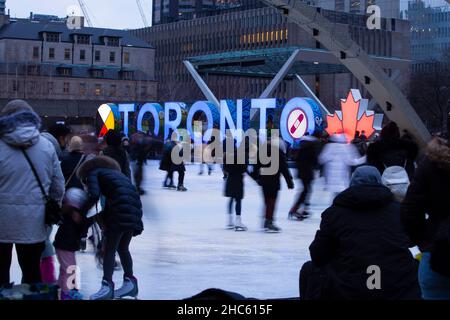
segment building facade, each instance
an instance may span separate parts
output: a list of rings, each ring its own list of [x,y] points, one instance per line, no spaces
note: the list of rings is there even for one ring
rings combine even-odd
[[[427,6],[424,2],[420,1],[410,1],[408,6],[407,17],[411,24],[411,52],[414,63],[414,70],[419,70],[426,67],[428,62],[442,59],[444,54],[450,51],[450,5],[435,7]]]
[[[362,14],[366,14],[367,8],[372,5],[376,5],[380,7],[381,11],[381,16],[387,18],[400,18],[400,0],[315,0],[315,5],[324,9],[340,11],[350,13]]]
[[[6,13],[6,0],[0,0],[0,15],[5,15]]]
[[[152,101],[156,99],[157,87],[154,69],[155,49],[145,42],[132,36],[126,31],[108,29],[92,28],[68,29],[65,23],[59,22],[34,21],[26,20],[9,21],[8,16],[3,16],[4,21],[0,28],[0,105],[12,99],[24,99],[30,102],[40,115],[50,117],[95,118],[97,106],[105,102]]]
[[[219,15],[204,17],[186,21],[158,25],[148,28],[134,30],[133,34],[156,46],[156,61],[155,72],[159,85],[158,98],[162,101],[178,100],[187,103],[205,99],[182,62],[190,57],[232,52],[240,52],[278,48],[301,48],[323,49],[315,40],[296,25],[290,22],[275,9],[268,7],[250,10],[229,12]],[[322,10],[322,14],[335,23],[337,29],[350,33],[353,39],[370,54],[381,57],[394,57],[408,61],[399,79],[406,88],[409,77],[410,40],[409,36],[410,24],[406,21],[400,20],[382,19],[382,30],[367,30],[366,16],[332,11]],[[258,98],[273,78],[265,76],[241,76],[221,74],[203,73],[203,78],[218,99]],[[326,105],[332,107],[338,106],[341,98],[345,97],[350,88],[359,88],[366,94],[361,84],[349,73],[342,74],[310,74],[303,77],[307,84]],[[294,79],[285,79],[278,87],[272,96],[287,98],[306,95]],[[390,74],[392,70],[385,69]]]

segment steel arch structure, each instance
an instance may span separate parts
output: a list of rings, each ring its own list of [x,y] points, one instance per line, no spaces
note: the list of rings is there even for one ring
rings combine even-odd
[[[364,50],[355,42],[351,38],[347,29],[338,28],[335,24],[331,22],[320,13],[320,9],[306,4],[299,0],[261,0],[271,6],[276,8],[290,20],[299,26],[319,42],[333,54],[364,86],[382,108],[389,119],[396,122],[402,129],[406,129],[415,136],[420,146],[424,147],[431,138],[431,136],[424,124],[415,111],[407,99],[395,84],[381,68],[376,62],[372,60]]]

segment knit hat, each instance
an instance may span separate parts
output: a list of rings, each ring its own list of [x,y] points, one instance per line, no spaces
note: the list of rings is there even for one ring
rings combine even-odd
[[[82,151],[83,149],[83,141],[81,137],[77,136],[73,136],[70,141],[68,146],[68,150],[71,152],[76,151]]]

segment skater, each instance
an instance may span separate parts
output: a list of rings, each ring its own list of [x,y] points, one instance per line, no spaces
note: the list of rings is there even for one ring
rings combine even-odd
[[[318,140],[315,136],[311,136],[307,134],[301,139],[296,159],[297,174],[303,185],[303,189],[289,213],[289,218],[294,219],[303,220],[309,217],[308,209],[309,205],[308,198],[311,192],[311,188],[314,177],[314,171],[318,164],[318,157],[320,145]],[[304,207],[302,211],[298,213],[298,211],[304,204]]]
[[[356,169],[351,180],[351,186],[337,196],[332,205],[323,213],[320,228],[309,248],[312,261],[305,263],[300,271],[300,299],[306,300],[420,300],[420,290],[417,277],[417,264],[408,248],[409,240],[403,229],[400,217],[400,204],[396,201],[389,189],[381,184],[381,175],[375,167],[363,166]],[[368,270],[379,270],[379,280],[375,281],[370,279],[372,272]]]
[[[402,205],[402,222],[407,233],[411,240],[411,246],[418,246],[422,254],[419,269],[419,281],[422,291],[422,297],[427,300],[450,300],[450,179],[450,133],[444,138],[435,137],[427,146],[424,159],[420,162]]]
[[[233,159],[230,164],[226,162],[227,157],[225,156],[224,170],[227,174],[225,185],[225,197],[229,197],[228,210],[228,223],[227,228],[232,229],[236,231],[247,231],[247,227],[242,223],[241,216],[242,204],[242,200],[244,196],[244,175],[247,171],[247,164],[238,164],[237,159],[238,159],[237,155],[238,149],[234,148]],[[233,205],[235,202],[235,207],[236,219],[234,223],[233,219]]]
[[[172,160],[172,156],[170,161],[171,163],[170,172],[172,173],[172,177],[173,177],[173,173],[176,172],[178,173],[178,180],[177,191],[185,192],[188,189],[184,186],[185,172],[186,171],[184,161],[178,164],[175,164]],[[174,142],[176,143],[173,147],[178,154],[182,157],[183,157],[183,155],[182,142],[178,140]]]
[[[148,157],[150,146],[150,141],[148,137],[142,132],[136,132],[131,136],[130,153],[130,157],[132,161],[133,167],[133,172],[134,182],[140,195],[144,195],[145,191],[142,189],[143,173],[143,168],[146,163]]]
[[[122,173],[130,179],[131,179],[131,174],[130,165],[127,153],[122,147],[122,135],[118,131],[114,130],[110,130],[105,134],[105,139],[107,146],[100,154],[104,156],[110,157],[116,161],[120,166]]]
[[[15,245],[20,267],[22,271],[22,283],[33,284],[42,282],[40,270],[41,256],[44,250],[47,237],[45,222],[45,201],[37,180],[26,158],[24,152],[29,157],[47,193],[56,201],[61,201],[64,193],[64,179],[55,149],[51,143],[40,135],[41,120],[28,103],[22,100],[13,100],[6,105],[0,113],[0,237],[0,288],[10,284],[10,268],[12,261],[12,250]]]
[[[105,209],[99,214],[99,218],[102,222],[100,226],[104,229],[105,253],[103,264],[103,278],[100,290],[89,298],[92,300],[100,300],[125,297],[126,296],[136,297],[138,293],[138,284],[133,272],[133,263],[129,248],[132,238],[142,233],[143,229],[142,216],[142,206],[139,193],[136,188],[126,176],[121,173],[119,165],[112,159],[103,155],[86,160],[77,171],[77,176],[83,184],[89,195],[89,208],[96,204],[102,194],[106,198]],[[123,287],[115,291],[112,276],[114,271],[115,257],[117,251],[124,271]]]
[[[319,163],[324,166],[326,185],[327,190],[331,193],[333,198],[339,193],[349,187],[351,170],[352,166],[358,166],[364,164],[366,161],[366,157],[361,157],[353,144],[348,144],[345,134],[336,134],[330,137],[330,143],[326,144],[319,156]]]
[[[262,168],[269,167],[270,164],[265,165],[258,161],[258,164],[254,166],[254,170],[252,171],[251,175],[262,188],[265,206],[264,221],[264,230],[269,233],[276,233],[281,232],[280,228],[274,224],[274,214],[279,191],[281,187],[280,180],[280,176],[283,175],[289,189],[294,189],[293,179],[288,167],[286,159],[286,155],[282,149],[280,139],[273,142],[271,138],[267,143],[268,156],[272,158],[272,143],[275,144],[273,148],[278,154],[279,164],[276,173],[271,175],[265,175],[261,174]]]
[[[172,164],[171,157],[171,153],[172,149],[175,145],[175,142],[172,141],[168,139],[164,145],[163,148],[163,152],[162,157],[160,163],[159,169],[167,172],[163,185],[164,188],[174,189],[176,188],[173,182],[173,173],[171,165]]]
[[[62,209],[63,215],[63,224],[59,227],[55,236],[55,240],[53,244],[56,250],[56,253],[60,267],[59,272],[58,285],[61,289],[60,300],[80,300],[84,299],[77,286],[79,274],[77,269],[76,254],[80,247],[81,238],[87,222],[86,216],[88,196],[86,192],[78,188],[68,188],[64,197]],[[69,280],[74,273],[75,276],[74,283],[69,283]],[[77,166],[75,170],[79,167]]]

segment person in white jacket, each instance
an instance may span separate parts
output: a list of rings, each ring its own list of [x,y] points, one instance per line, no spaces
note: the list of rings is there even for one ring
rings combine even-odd
[[[47,194],[57,201],[61,201],[64,193],[64,179],[55,149],[49,141],[41,136],[39,131],[41,124],[40,118],[24,100],[13,100],[7,104],[0,114],[0,288],[9,285],[13,245],[15,245],[19,264],[22,271],[22,283],[41,283],[40,263],[41,255],[45,247],[45,241],[47,237],[45,222],[45,200],[30,166],[25,157],[22,150],[27,153],[34,166]]]
[[[330,143],[327,144],[319,156],[319,163],[324,166],[324,171],[327,190],[333,194],[333,198],[338,194],[349,187],[351,172],[351,167],[360,165],[366,163],[366,156],[361,157],[356,147],[348,142],[345,134],[335,134],[330,139]]]

